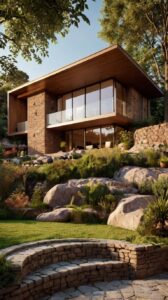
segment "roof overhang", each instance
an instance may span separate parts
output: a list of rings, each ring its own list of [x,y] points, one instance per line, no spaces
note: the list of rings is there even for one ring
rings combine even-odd
[[[109,47],[85,58],[68,65],[49,74],[36,80],[27,83],[10,91],[9,93],[19,98],[24,98],[40,92],[45,90],[49,92],[54,94],[59,95],[84,87],[110,78],[113,78],[120,82],[127,87],[128,86],[134,87],[136,89],[147,98],[157,98],[163,96],[162,92],[159,88],[150,78],[136,62],[127,54],[127,52],[117,45]]]

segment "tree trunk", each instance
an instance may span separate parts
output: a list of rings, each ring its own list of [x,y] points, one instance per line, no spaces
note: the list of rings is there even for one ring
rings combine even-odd
[[[168,54],[167,52],[165,63],[165,93],[164,97],[165,105],[165,122],[168,122]]]

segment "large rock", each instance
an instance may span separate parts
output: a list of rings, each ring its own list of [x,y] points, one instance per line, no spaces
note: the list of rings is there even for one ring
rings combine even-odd
[[[125,194],[126,193],[134,193],[138,192],[132,187],[128,184],[119,182],[108,178],[90,178],[86,179],[77,179],[69,180],[68,183],[60,184],[58,184],[48,191],[44,199],[44,203],[48,204],[51,208],[62,207],[70,203],[73,198],[73,204],[79,205],[83,204],[85,199],[81,195],[80,191],[82,191],[83,186],[87,185],[98,184],[106,184],[109,188],[112,193],[121,192]]]
[[[78,198],[77,192],[80,190],[78,187],[74,186],[69,186],[68,183],[64,183],[66,184],[58,184],[48,191],[45,197],[43,202],[47,204],[51,207],[54,208],[58,207],[62,207],[70,203],[72,199],[72,197],[74,197]],[[76,204],[78,202],[77,200],[79,199],[75,199],[76,201],[75,200]],[[80,199],[80,196],[79,197]]]
[[[132,230],[136,230],[141,221],[144,211],[144,210],[148,205],[150,202],[154,200],[154,196],[150,195],[131,195],[126,198],[121,199],[117,207],[110,215],[108,219],[108,225],[117,226],[115,227],[120,227]]]
[[[122,168],[115,174],[114,178],[119,181],[125,183],[134,183],[138,185],[140,185],[146,181],[147,180],[151,180],[153,181],[157,179],[160,174],[163,174],[168,173],[168,169],[156,168],[146,168],[130,166],[127,166]]]
[[[58,208],[60,209],[56,209],[51,212],[43,213],[37,216],[36,220],[40,221],[53,222],[66,222],[70,221],[71,217],[71,214],[73,209],[69,208]]]

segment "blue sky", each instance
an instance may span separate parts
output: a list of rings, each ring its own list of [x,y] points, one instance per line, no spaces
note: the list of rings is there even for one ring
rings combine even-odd
[[[58,44],[50,44],[49,51],[49,57],[43,59],[42,64],[38,64],[34,61],[27,62],[21,58],[21,56],[18,57],[18,67],[24,71],[29,75],[29,79],[32,80],[44,75],[55,70],[60,67],[73,62],[88,55],[100,50],[108,46],[109,45],[96,36],[100,29],[100,25],[98,20],[100,16],[100,8],[101,10],[103,0],[96,0],[94,3],[92,0],[88,0],[89,10],[86,11],[86,15],[87,15],[90,21],[91,25],[88,25],[82,21],[81,22],[78,28],[72,26],[69,33],[65,38],[58,37]]]

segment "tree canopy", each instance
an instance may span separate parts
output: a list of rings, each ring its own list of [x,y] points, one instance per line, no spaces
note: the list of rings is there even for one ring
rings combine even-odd
[[[121,44],[147,72],[165,91],[165,116],[168,121],[168,0],[141,0],[137,1],[131,0],[104,0],[102,11],[102,15],[100,21],[101,25],[101,29],[99,36],[103,39],[112,44],[117,43]]]
[[[0,63],[2,68],[9,62],[12,64],[16,63],[14,59],[19,53],[27,60],[34,59],[40,63],[42,58],[43,57],[48,55],[48,50],[49,42],[55,43],[57,40],[57,34],[66,35],[71,25],[78,26],[81,19],[82,19],[89,24],[89,20],[84,12],[88,7],[87,0],[10,0],[0,0],[0,48],[5,49],[8,44],[11,56],[10,57],[6,56],[1,57]]]

